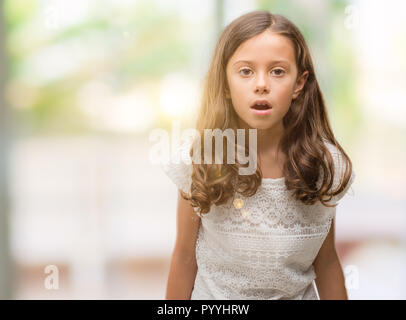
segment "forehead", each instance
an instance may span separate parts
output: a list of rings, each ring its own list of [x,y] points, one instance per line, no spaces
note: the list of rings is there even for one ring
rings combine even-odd
[[[291,40],[284,36],[275,33],[268,29],[263,32],[247,40],[240,45],[229,60],[230,65],[240,60],[246,60],[261,64],[266,64],[275,61],[285,60],[291,64],[295,64],[295,57],[294,48]]]

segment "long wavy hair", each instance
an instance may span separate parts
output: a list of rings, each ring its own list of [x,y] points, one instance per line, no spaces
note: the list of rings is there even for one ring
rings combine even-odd
[[[229,60],[238,47],[245,41],[268,29],[291,40],[295,51],[295,57],[299,75],[307,70],[309,74],[306,83],[297,98],[293,100],[288,112],[283,118],[284,132],[280,145],[286,157],[283,169],[286,187],[293,192],[294,198],[309,206],[319,201],[327,207],[333,207],[337,204],[327,203],[336,195],[343,191],[349,182],[352,171],[352,162],[336,140],[330,126],[324,100],[316,78],[310,53],[303,36],[296,26],[285,17],[265,11],[253,11],[237,18],[226,27],[218,39],[204,83],[204,88],[196,128],[200,135],[201,156],[204,152],[204,129],[238,130],[238,118],[231,101],[224,95],[228,88],[226,73],[226,67]],[[224,160],[222,164],[193,163],[192,180],[190,194],[182,193],[182,197],[190,201],[191,205],[201,214],[209,212],[212,205],[224,204],[238,192],[244,196],[249,197],[255,194],[262,181],[262,173],[259,165],[253,175],[240,175],[238,169],[243,166],[236,160],[233,165]],[[336,190],[331,190],[334,179],[334,159],[326,146],[325,141],[329,142],[339,150],[346,165],[346,171]],[[193,157],[193,146],[189,153]]]

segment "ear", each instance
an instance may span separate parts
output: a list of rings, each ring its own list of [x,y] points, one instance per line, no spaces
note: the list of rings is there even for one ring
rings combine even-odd
[[[303,88],[307,80],[309,73],[310,72],[306,71],[302,73],[302,74],[296,82],[295,87],[295,89],[292,96],[292,99],[296,99],[300,92]]]

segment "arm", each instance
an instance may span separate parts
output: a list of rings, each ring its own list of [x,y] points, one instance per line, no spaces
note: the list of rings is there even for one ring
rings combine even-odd
[[[166,294],[166,300],[189,300],[192,292],[197,271],[197,266],[195,252],[196,241],[200,224],[200,217],[194,212],[193,208],[188,201],[184,199],[178,193],[177,220],[177,233],[175,245],[172,255],[170,269],[167,283]]]
[[[345,279],[338,256],[336,252],[335,243],[335,220],[333,218],[329,233],[323,243],[313,264],[316,275],[316,279],[315,280],[319,295],[321,300],[348,300],[348,298],[345,286]]]

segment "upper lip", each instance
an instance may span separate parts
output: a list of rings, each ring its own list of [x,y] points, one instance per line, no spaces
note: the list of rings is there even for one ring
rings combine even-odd
[[[268,105],[271,108],[272,107],[270,103],[265,99],[257,99],[259,100],[255,100],[251,106],[251,108],[258,104],[264,105]]]

